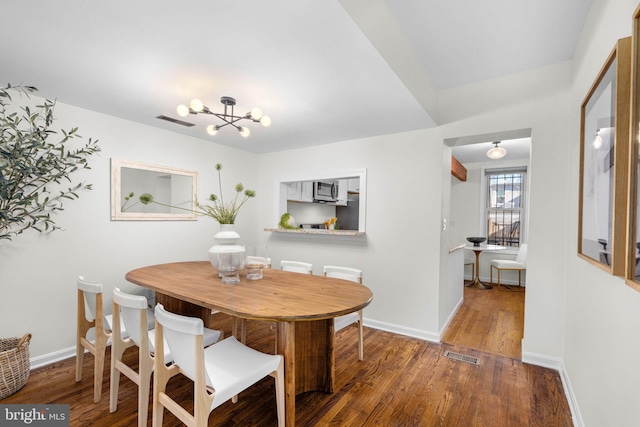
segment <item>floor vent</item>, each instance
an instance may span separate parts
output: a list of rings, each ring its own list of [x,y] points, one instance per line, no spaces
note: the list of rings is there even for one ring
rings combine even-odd
[[[189,127],[195,126],[195,124],[187,122],[177,119],[163,115],[161,115],[156,117],[156,118],[167,121],[173,123]]]
[[[449,358],[452,359],[476,365],[479,365],[479,361],[478,358],[465,355],[462,354],[449,351],[446,351],[444,355]]]

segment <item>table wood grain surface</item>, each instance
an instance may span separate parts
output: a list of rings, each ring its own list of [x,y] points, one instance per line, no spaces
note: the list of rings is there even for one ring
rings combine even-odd
[[[277,349],[285,358],[285,384],[286,426],[295,426],[295,395],[305,392],[316,390],[332,392],[335,372],[333,318],[363,309],[372,301],[372,292],[361,284],[345,280],[264,268],[264,279],[248,281],[245,275],[241,274],[239,283],[232,285],[222,284],[217,272],[208,261],[191,261],[155,265],[135,269],[126,274],[126,280],[155,291],[157,302],[163,303],[168,310],[201,317],[207,326],[211,309],[244,319],[278,322]]]

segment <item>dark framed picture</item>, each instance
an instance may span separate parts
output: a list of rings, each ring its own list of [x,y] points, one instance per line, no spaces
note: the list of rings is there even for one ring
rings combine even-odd
[[[631,36],[618,41],[595,80],[581,106],[580,177],[578,246],[578,256],[614,275],[625,276],[628,215],[628,174],[631,67]]]

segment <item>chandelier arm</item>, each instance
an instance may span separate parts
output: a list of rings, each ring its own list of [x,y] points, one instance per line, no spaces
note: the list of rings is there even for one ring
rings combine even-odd
[[[229,122],[225,121],[225,123],[220,125],[216,125],[217,129],[220,129],[228,125],[230,125],[237,129],[237,130],[241,130],[239,129],[241,128],[232,122]]]
[[[247,119],[247,117],[245,116],[238,116],[221,113],[216,113],[209,110],[204,110],[200,112],[197,112],[193,111],[193,114],[197,114],[200,113],[204,114],[213,115],[217,117],[226,122],[235,122],[243,119]],[[233,120],[229,120],[230,117]]]
[[[234,115],[234,107],[236,103],[234,98],[225,96],[221,98],[221,102],[224,106],[224,113],[215,113],[208,107],[198,100],[199,105],[197,106],[198,110],[194,110],[190,105],[188,108],[188,113],[195,115],[201,114],[214,115],[225,123],[219,125],[215,125],[215,131],[227,125],[231,125],[242,133],[244,128],[248,131],[248,129],[235,124],[242,120],[247,120],[256,123],[262,123],[262,121],[253,117],[251,111],[242,116],[238,116]],[[180,110],[183,106],[179,106],[177,110]],[[178,111],[178,114],[183,115],[180,111]],[[191,100],[193,105],[195,100]],[[230,109],[231,114],[227,113]],[[246,136],[243,132],[243,136]]]

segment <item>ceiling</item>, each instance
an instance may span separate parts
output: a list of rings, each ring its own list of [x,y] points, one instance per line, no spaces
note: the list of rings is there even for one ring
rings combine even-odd
[[[531,137],[501,140],[499,146],[503,148],[507,151],[506,155],[501,159],[497,160],[492,160],[488,158],[486,154],[488,150],[494,147],[493,142],[481,142],[460,146],[452,147],[452,154],[458,161],[464,165],[472,163],[503,162],[517,160],[528,160],[530,156]]]
[[[0,31],[0,83],[35,85],[41,96],[113,116],[258,153],[265,153],[431,127],[436,123],[434,105],[437,91],[571,59],[592,0],[368,0],[327,0],[320,2],[293,0],[254,0],[236,1],[194,0],[183,2],[150,0],[95,2],[83,0],[3,0],[2,7],[4,19]],[[180,119],[197,124],[189,128],[157,119],[158,114],[178,118],[175,107],[197,97],[215,112],[222,112],[221,96],[231,96],[237,100],[236,113],[244,114],[257,105],[273,120],[269,128],[249,123],[251,134],[247,139],[228,126],[212,137],[205,132],[206,125],[221,123],[216,118],[199,115]]]

